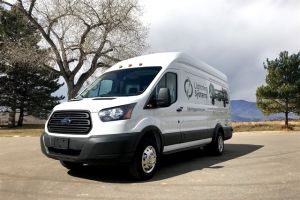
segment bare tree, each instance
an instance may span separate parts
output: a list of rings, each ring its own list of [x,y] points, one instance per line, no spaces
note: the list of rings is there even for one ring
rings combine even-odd
[[[137,0],[37,0],[17,0],[15,6],[8,1],[0,0],[0,5],[14,6],[22,12],[37,28],[44,39],[40,46],[51,49],[52,70],[59,72],[66,82],[68,89],[68,98],[70,99],[74,97],[88,78],[95,73],[98,68],[105,68],[120,60],[140,54],[146,46],[145,41],[147,33],[147,28],[143,26],[139,18],[142,12],[140,8]]]

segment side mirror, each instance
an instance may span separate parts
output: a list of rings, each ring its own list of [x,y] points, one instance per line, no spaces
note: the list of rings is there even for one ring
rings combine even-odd
[[[156,101],[158,107],[167,107],[171,105],[171,101],[170,90],[167,88],[160,88]]]

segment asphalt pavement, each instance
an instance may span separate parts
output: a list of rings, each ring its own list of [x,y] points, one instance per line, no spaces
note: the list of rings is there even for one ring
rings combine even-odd
[[[129,177],[125,168],[121,166],[113,167],[85,167],[80,171],[70,171],[61,166],[59,162],[45,157],[40,151],[39,138],[35,137],[11,138],[0,138],[0,199],[6,200],[27,199],[106,199],[124,199],[128,200],[141,199],[156,199],[187,200],[192,199],[229,200],[264,200],[273,199],[280,200],[287,199],[300,200],[300,132],[272,132],[256,133],[234,133],[233,139],[226,141],[224,154],[219,157],[210,156],[205,151],[193,150],[162,157],[160,169],[154,178],[145,182],[136,182]]]

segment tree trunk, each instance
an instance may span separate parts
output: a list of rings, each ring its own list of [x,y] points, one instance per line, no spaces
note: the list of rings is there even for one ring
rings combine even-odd
[[[68,88],[68,100],[75,98],[79,90],[80,89],[76,89],[78,88],[72,83],[68,83],[70,84],[67,84]]]
[[[66,83],[67,81],[68,93],[68,100],[72,99],[76,97],[79,91],[83,85],[84,82],[77,82],[76,85],[74,85],[73,80],[66,80],[65,78]]]
[[[74,85],[68,84],[67,83],[68,89],[68,100],[75,98],[75,96],[76,96],[78,91],[76,91]]]
[[[288,128],[288,112],[285,112],[285,127]]]
[[[288,115],[289,111],[288,106],[288,101],[286,98],[285,107],[286,107],[285,110],[285,127],[288,128]]]
[[[11,128],[15,127],[15,120],[16,122],[15,117],[16,110],[14,109],[13,108],[11,112],[9,112],[9,115],[8,126]]]
[[[20,107],[20,113],[17,126],[23,126],[24,110],[23,106],[21,109]]]

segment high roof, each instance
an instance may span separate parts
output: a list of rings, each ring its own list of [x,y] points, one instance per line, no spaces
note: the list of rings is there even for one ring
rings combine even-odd
[[[227,76],[218,70],[199,60],[191,57],[184,53],[178,52],[166,52],[164,53],[157,53],[140,56],[128,59],[120,62],[111,67],[108,71],[119,70],[117,69],[124,68],[139,67],[140,65],[145,66],[160,66],[164,68],[168,67],[172,62],[176,62],[186,64],[206,72],[212,75],[222,79],[227,82]]]

